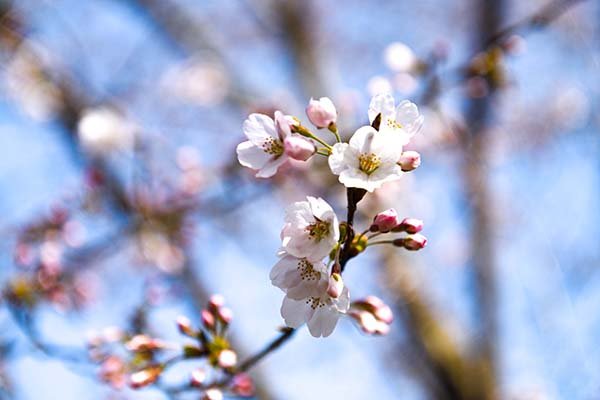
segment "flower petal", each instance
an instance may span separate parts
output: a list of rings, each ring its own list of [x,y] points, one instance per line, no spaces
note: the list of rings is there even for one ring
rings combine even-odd
[[[272,157],[272,156],[262,150],[262,148],[256,146],[250,141],[246,141],[239,144],[236,149],[237,154],[240,164],[246,167],[251,168],[257,170],[263,168],[268,162]]]
[[[280,157],[270,159],[258,172],[255,177],[264,178],[268,178],[274,175],[277,171],[277,169],[289,158],[285,155],[278,156]]]
[[[262,146],[266,138],[273,137],[278,139],[274,121],[269,116],[262,114],[254,113],[249,115],[247,119],[244,121],[243,128],[244,133],[249,140],[257,146]]]
[[[373,121],[377,116],[380,112],[382,115],[382,119],[390,118],[394,118],[395,114],[395,102],[393,96],[389,93],[381,93],[374,96],[371,100],[368,111],[369,123],[373,123]]]
[[[307,318],[310,314],[311,307],[307,306],[305,301],[294,300],[289,298],[286,296],[283,301],[281,309],[281,314],[287,326],[293,328],[297,328],[306,322]]]
[[[407,100],[403,100],[398,106],[396,110],[396,120],[402,127],[404,131],[408,134],[409,138],[413,136],[419,132],[423,125],[424,117],[419,114],[418,107],[413,103]]]

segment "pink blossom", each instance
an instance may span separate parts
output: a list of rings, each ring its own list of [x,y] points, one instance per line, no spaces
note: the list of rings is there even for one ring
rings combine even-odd
[[[306,110],[306,113],[310,121],[318,128],[324,128],[328,127],[332,124],[335,124],[337,119],[337,111],[332,101],[326,97],[322,97],[318,100],[311,98]]]
[[[373,222],[371,230],[374,231],[389,232],[392,228],[396,227],[399,223],[398,215],[395,209],[391,208],[376,215]]]

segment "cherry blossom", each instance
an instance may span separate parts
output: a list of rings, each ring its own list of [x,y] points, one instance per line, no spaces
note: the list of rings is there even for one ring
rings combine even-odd
[[[136,128],[134,124],[116,111],[107,107],[99,107],[84,111],[77,127],[79,138],[83,147],[90,153],[98,155],[102,155],[117,151],[126,151],[131,149],[134,145]]]
[[[322,259],[329,254],[337,242],[339,235],[339,231],[338,220],[331,206],[324,199],[307,196],[307,201],[302,201],[293,203],[286,209],[285,224],[281,232],[282,244],[282,250],[293,256],[300,258],[306,258],[310,260],[318,260]]]
[[[391,132],[396,134],[401,146],[406,145],[414,135],[418,133],[423,125],[424,117],[419,113],[418,108],[415,104],[407,100],[402,100],[396,108],[394,97],[388,93],[374,95],[369,106],[368,113],[370,124],[381,114],[381,121],[379,129],[380,132]]]
[[[260,178],[267,178],[273,176],[284,162],[288,160],[288,156],[284,152],[284,131],[276,129],[275,122],[273,119],[264,114],[252,113],[245,121],[243,125],[243,131],[248,140],[239,144],[236,149],[238,159],[241,165],[258,171],[256,176]]]
[[[313,296],[298,300],[293,299],[285,295],[281,309],[281,314],[287,326],[297,328],[306,323],[308,327],[310,334],[315,337],[328,337],[333,331],[341,315],[345,314],[348,310],[350,305],[349,289],[345,286],[338,298],[333,298],[325,291],[318,296]]]
[[[385,183],[399,179],[403,173],[397,162],[402,152],[402,148],[396,136],[389,132],[379,132],[370,126],[363,126],[356,131],[348,143],[338,143],[333,146],[331,154],[328,159],[331,170],[334,174],[339,175],[339,181],[347,187],[361,188],[371,192],[380,187]]]
[[[327,286],[327,268],[325,264],[320,261],[312,263],[304,258],[299,258],[288,255],[286,255],[278,261],[271,270],[270,277],[273,285],[283,290],[290,298],[298,300],[311,296],[318,296]]]
[[[306,110],[306,113],[310,121],[318,128],[324,128],[328,127],[332,124],[335,124],[337,119],[337,111],[332,101],[326,97],[322,97],[318,100],[311,98]]]

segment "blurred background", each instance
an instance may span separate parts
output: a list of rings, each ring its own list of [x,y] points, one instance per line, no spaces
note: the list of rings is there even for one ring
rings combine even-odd
[[[313,339],[305,329],[251,371],[259,399],[600,399],[600,247],[600,130],[600,4],[593,0],[334,1],[330,0],[0,0],[0,232],[2,300],[0,304],[0,399],[148,399],[189,398],[155,388],[115,390],[98,378],[98,366],[87,358],[86,342],[92,333],[113,326],[181,343],[174,320],[182,313],[196,323],[210,293],[222,293],[235,314],[229,336],[240,357],[253,353],[278,334],[281,294],[267,279],[275,260],[285,205],[308,195],[323,196],[344,216],[345,193],[322,159],[285,165],[272,180],[259,180],[236,162],[235,146],[244,139],[241,126],[248,113],[282,110],[308,123],[303,111],[310,97],[329,96],[337,106],[340,132],[346,138],[367,121],[369,97],[385,90],[416,102],[425,117],[424,128],[410,146],[422,154],[422,166],[398,182],[388,184],[360,204],[358,227],[367,227],[374,213],[394,206],[402,216],[424,219],[428,248],[414,254],[377,246],[349,264],[344,278],[354,298],[376,294],[392,306],[396,317],[389,336],[368,337],[345,319],[329,339]],[[166,383],[186,379],[182,369],[165,375]],[[99,138],[98,129],[119,132],[110,141]]]

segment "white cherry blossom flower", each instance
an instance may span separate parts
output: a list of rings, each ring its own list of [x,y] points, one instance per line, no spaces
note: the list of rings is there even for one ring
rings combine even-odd
[[[331,154],[328,159],[331,170],[334,174],[339,175],[339,181],[347,187],[361,188],[371,192],[380,187],[384,183],[399,179],[403,173],[397,162],[402,152],[402,148],[398,136],[390,132],[379,132],[370,126],[364,126],[357,130],[348,143],[338,143],[333,146]]]
[[[295,202],[286,208],[285,223],[281,233],[282,243],[282,250],[298,258],[306,258],[309,260],[320,260],[329,254],[337,242],[339,235],[338,219],[330,205],[322,199],[308,196],[306,201]]]
[[[249,140],[239,144],[236,150],[240,164],[244,166],[258,171],[256,176],[262,178],[267,178],[273,176],[284,162],[288,160],[288,156],[284,152],[284,141],[286,133],[283,129],[277,129],[274,120],[268,116],[263,114],[253,113],[244,121],[243,130],[245,135]]]
[[[299,300],[295,300],[286,295],[281,308],[281,314],[287,326],[297,328],[306,323],[308,327],[310,334],[315,337],[328,337],[333,331],[341,315],[348,311],[350,304],[349,290],[345,287],[338,298],[330,297],[325,290],[318,296],[314,296]]]
[[[415,104],[407,100],[402,100],[396,108],[394,99],[390,93],[382,93],[374,96],[371,101],[369,106],[368,113],[370,123],[373,123],[378,114],[381,114],[380,132],[390,132],[395,133],[398,137],[402,146],[406,145],[414,135],[418,133],[423,125],[424,117],[419,113],[418,108]]]
[[[98,155],[105,155],[112,152],[127,151],[133,148],[135,140],[136,126],[124,116],[112,109],[107,107],[99,107],[91,109],[85,110],[81,118],[78,122],[77,130],[79,138],[84,149],[89,152]]]
[[[283,290],[289,298],[299,300],[311,296],[317,296],[327,289],[328,279],[328,271],[326,266],[322,261],[311,262],[304,258],[299,258],[289,255],[285,255],[275,265],[271,270],[270,277],[273,285]]]

